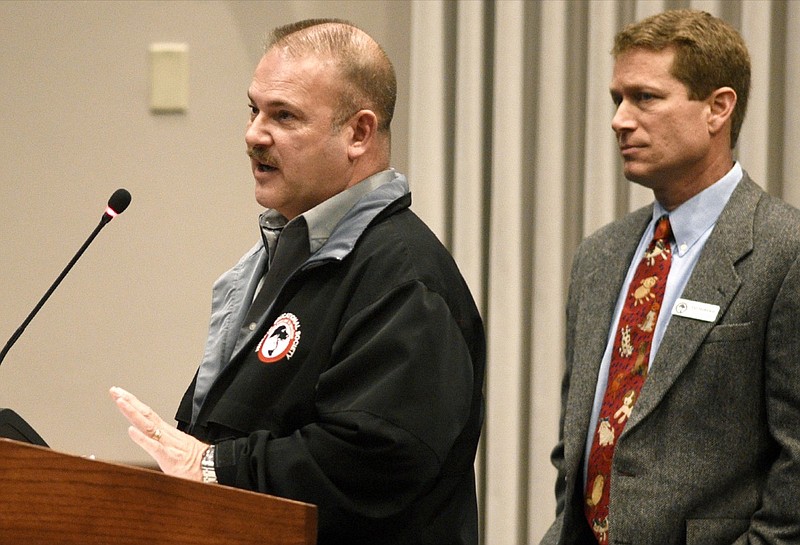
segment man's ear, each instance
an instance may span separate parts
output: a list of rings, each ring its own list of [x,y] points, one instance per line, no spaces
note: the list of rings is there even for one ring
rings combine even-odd
[[[370,110],[361,110],[353,116],[350,122],[350,127],[352,131],[348,148],[348,155],[351,160],[357,159],[369,150],[375,144],[378,128],[378,120],[376,114]]]
[[[736,92],[731,87],[722,87],[712,92],[707,101],[709,106],[708,127],[710,134],[715,135],[721,131],[732,116],[737,100]]]

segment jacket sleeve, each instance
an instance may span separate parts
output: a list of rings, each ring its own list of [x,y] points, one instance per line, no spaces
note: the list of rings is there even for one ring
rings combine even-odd
[[[221,483],[324,505],[331,512],[374,518],[390,517],[404,509],[433,486],[448,455],[470,419],[474,397],[473,364],[464,336],[442,297],[415,280],[396,288],[345,322],[331,351],[331,363],[318,382],[316,392],[317,420],[286,437],[275,437],[264,431],[254,432],[247,437],[226,441],[217,445],[217,474]]]
[[[800,508],[797,499],[797,491],[800,487],[800,377],[800,275],[800,262],[796,259],[789,270],[774,303],[766,333],[765,366],[766,379],[765,396],[769,432],[779,446],[779,451],[768,473],[760,509],[753,515],[748,534],[735,543],[766,543],[795,542],[800,539]]]

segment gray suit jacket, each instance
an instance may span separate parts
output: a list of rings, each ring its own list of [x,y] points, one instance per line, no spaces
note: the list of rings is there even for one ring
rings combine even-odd
[[[610,496],[611,542],[643,545],[781,543],[800,543],[800,261],[800,212],[763,192],[746,174],[720,216],[681,297],[721,307],[714,324],[673,315],[631,417],[617,441],[613,463]],[[560,439],[551,456],[559,475],[556,487],[557,517],[541,544],[581,545],[592,542],[583,514],[583,458],[598,373],[618,295],[636,246],[653,212],[648,206],[598,231],[582,243],[574,259],[567,310],[566,374],[563,382]]]

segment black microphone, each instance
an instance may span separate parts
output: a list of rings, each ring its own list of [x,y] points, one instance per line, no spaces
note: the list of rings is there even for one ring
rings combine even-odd
[[[22,334],[27,326],[49,298],[67,274],[82,255],[104,226],[109,223],[112,219],[123,212],[129,205],[131,201],[131,195],[126,189],[120,188],[114,192],[110,198],[106,209],[98,225],[47,291],[21,325],[11,337],[6,344],[2,351],[0,351],[0,365],[10,349]]]

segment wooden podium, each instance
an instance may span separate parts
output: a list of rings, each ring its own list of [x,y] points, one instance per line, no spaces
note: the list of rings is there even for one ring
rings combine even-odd
[[[312,505],[218,485],[205,484],[172,477],[156,471],[98,461],[62,453],[8,439],[0,439],[0,545],[140,545],[144,544],[227,545],[314,545],[316,541],[316,507]]]

